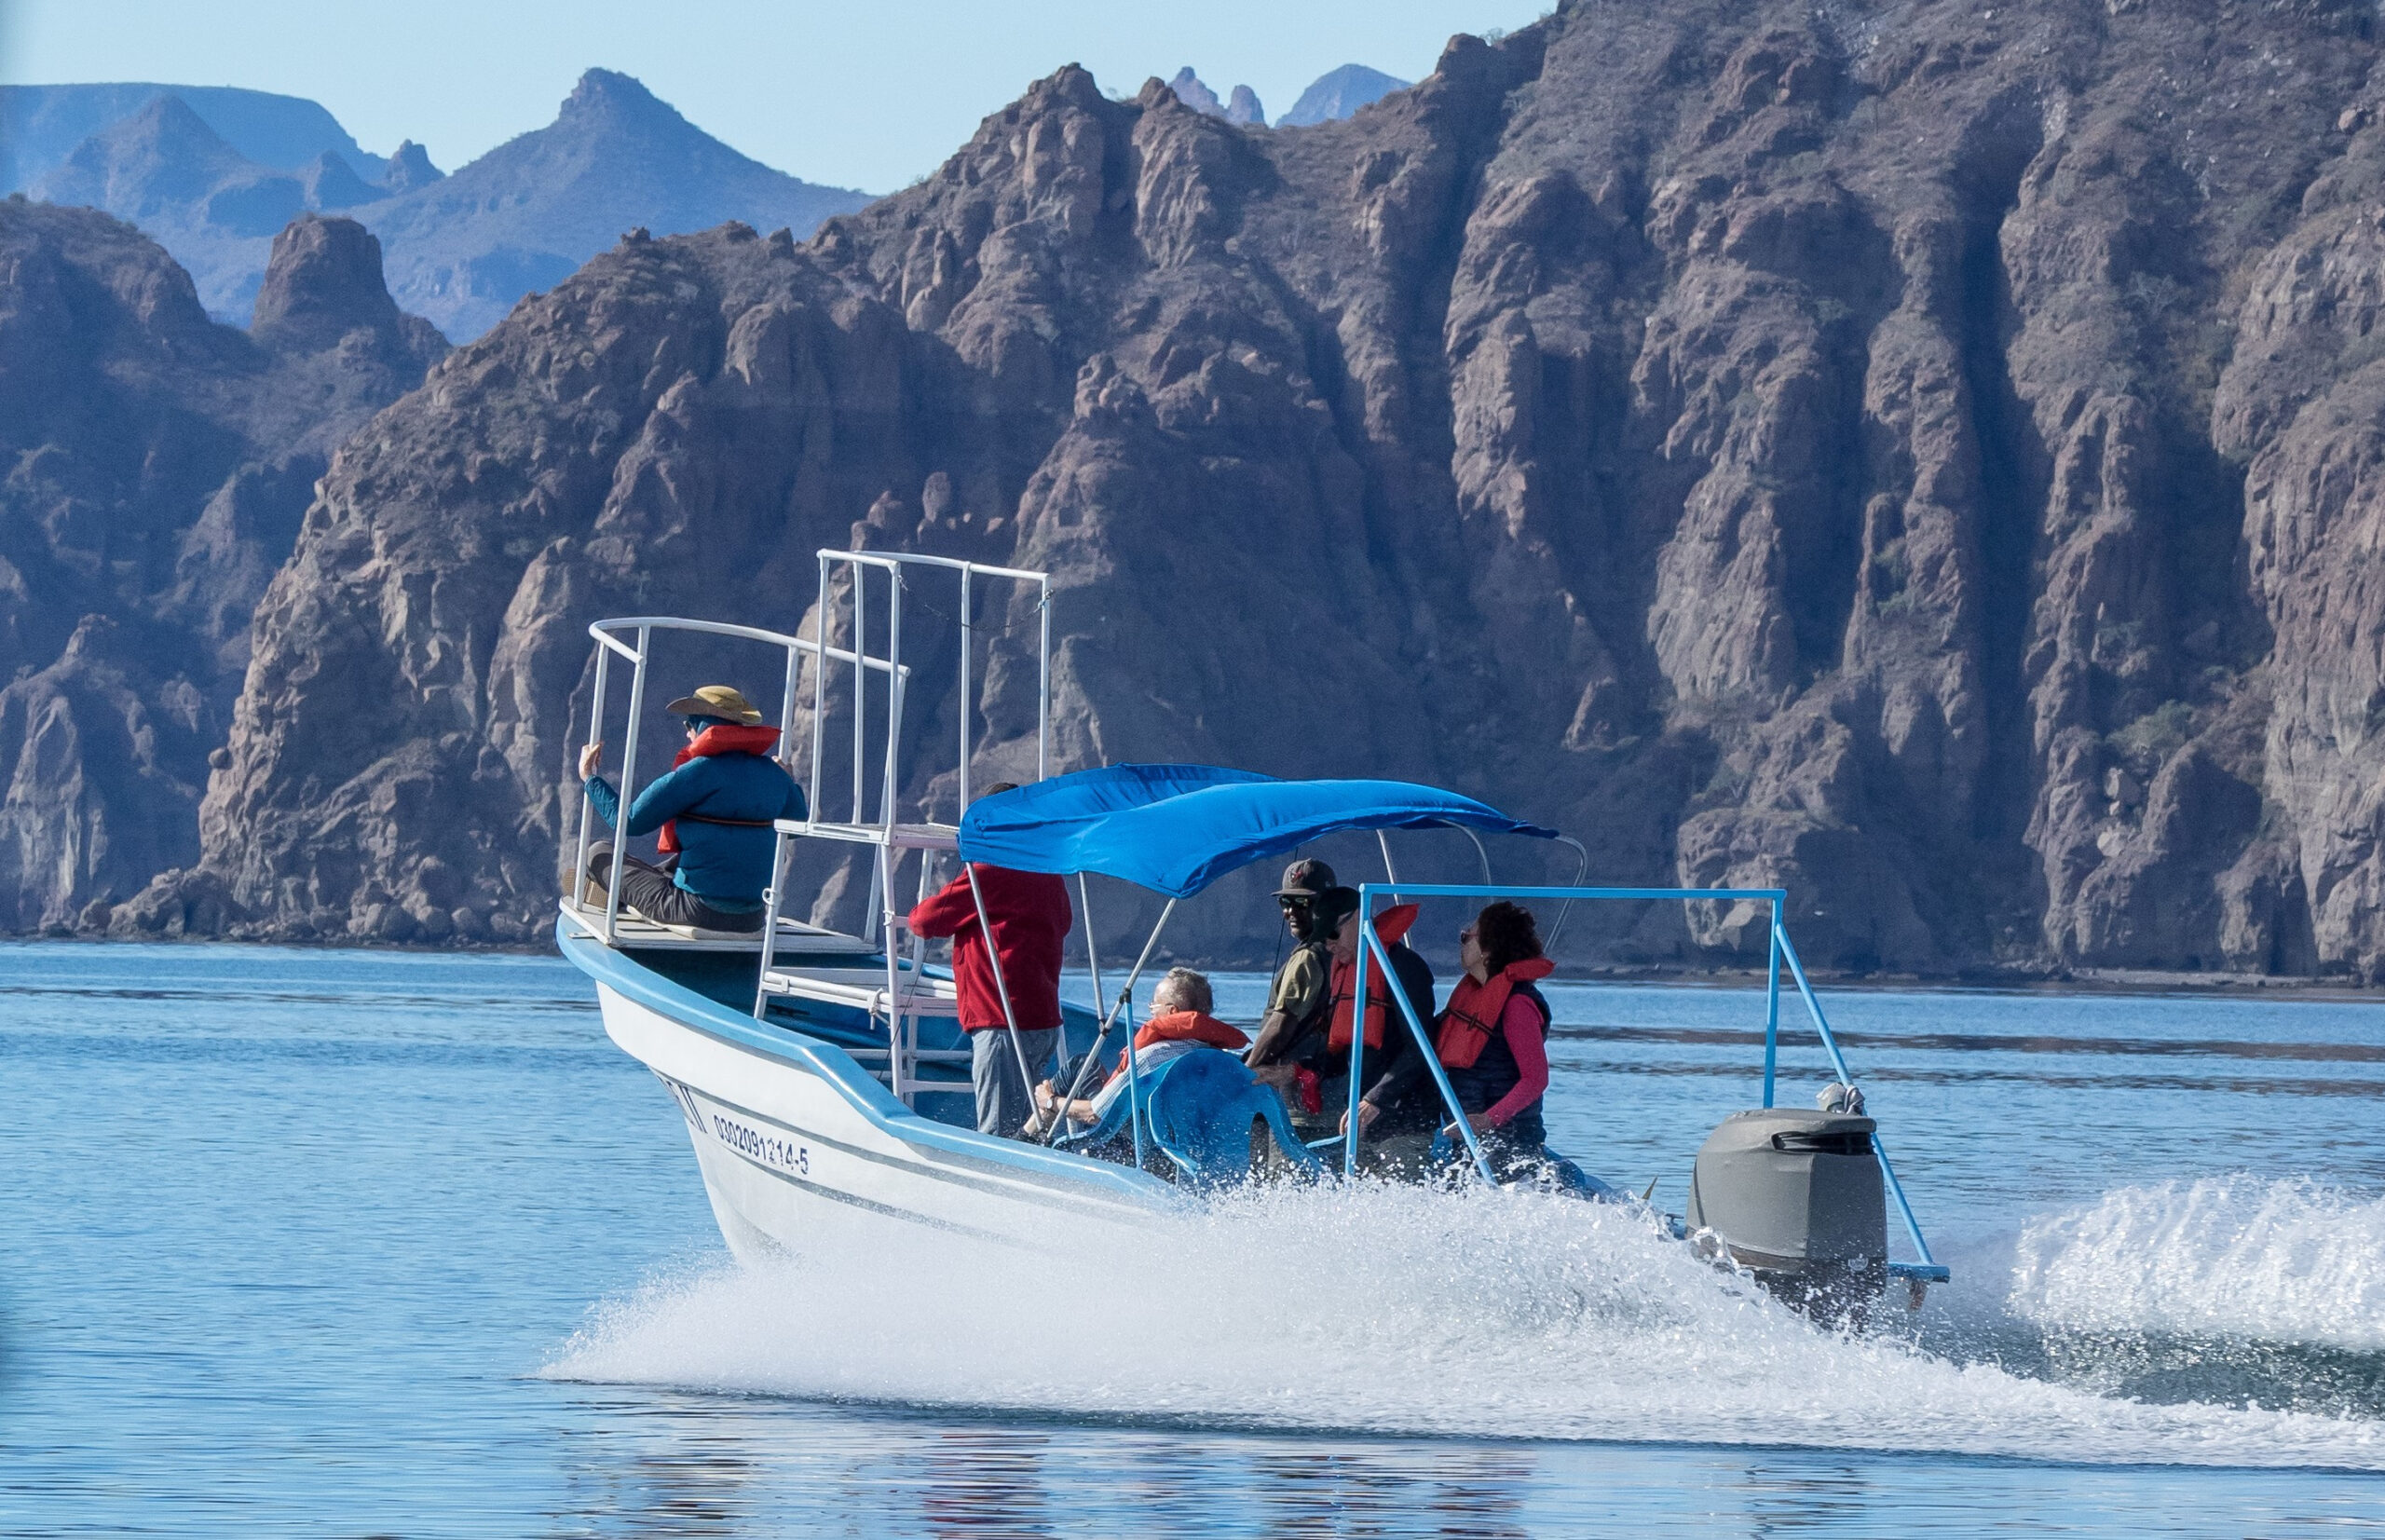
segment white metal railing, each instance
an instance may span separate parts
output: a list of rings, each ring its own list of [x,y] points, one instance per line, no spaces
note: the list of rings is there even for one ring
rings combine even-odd
[[[892,675],[898,694],[904,671],[895,661],[865,658],[860,652],[760,628],[673,617],[647,616],[599,620],[587,628],[597,645],[589,745],[602,743],[611,661],[615,654],[628,661],[633,670],[619,801],[621,830],[617,828],[606,893],[604,934],[607,945],[618,945],[620,881],[626,859],[628,810],[635,797],[637,753],[652,635],[657,631],[688,632],[756,642],[784,649],[786,661],[780,723],[780,759],[784,766],[792,753],[791,743],[800,662],[806,653],[821,661],[814,674],[825,674],[826,661],[852,661],[858,672],[873,670]],[[592,803],[582,795],[577,837],[573,891],[575,905],[586,910]],[[634,631],[634,646],[611,634]]]
[[[957,849],[957,825],[902,821],[906,692],[913,670],[903,661],[903,600],[913,581],[949,573],[958,592],[957,790],[961,808],[969,804],[978,689],[976,589],[989,579],[1034,585],[1037,620],[1036,780],[1051,773],[1051,582],[1047,574],[925,554],[821,550],[813,638],[715,621],[653,615],[604,620],[589,625],[597,647],[589,744],[602,742],[613,658],[625,659],[633,670],[620,786],[621,826],[637,793],[639,734],[654,634],[672,630],[750,641],[783,650],[785,661],[779,722],[780,761],[808,790],[806,819],[775,821],[775,844],[762,929],[755,1014],[763,1016],[773,995],[809,994],[842,1004],[859,1002],[889,1029],[889,1078],[895,1094],[968,1088],[916,1079],[917,1065],[951,1056],[918,1044],[919,1017],[950,1013],[951,1002],[926,987],[922,941],[915,935],[902,947],[904,921],[892,898],[897,869],[907,852],[919,853],[918,897],[930,892],[933,852]],[[884,986],[858,992],[846,980],[823,980],[813,971],[773,967],[794,840],[808,836],[875,846],[862,941],[884,946]],[[850,822],[825,816],[825,770],[833,751],[842,759],[827,683],[832,667],[851,667]],[[616,831],[602,931],[606,945],[620,945],[620,889],[629,837]],[[583,795],[576,843],[573,900],[583,915],[588,907],[593,806]],[[801,675],[808,657],[812,675],[808,764],[797,770],[794,734]],[[884,573],[885,653],[870,655],[871,573]],[[873,675],[883,680],[886,718],[881,741],[869,728]],[[832,575],[841,566],[851,578],[841,595],[832,592]],[[827,639],[848,624],[849,647],[830,646]],[[869,772],[874,756],[879,773],[874,788]]]
[[[851,650],[829,649],[820,655],[852,664],[850,823],[836,824],[823,818],[832,717],[825,663],[812,674],[812,750],[808,777],[811,820],[800,827],[781,823],[766,904],[766,927],[774,932],[780,913],[792,839],[807,835],[865,843],[874,847],[862,939],[882,946],[886,966],[885,1003],[891,1088],[906,1102],[913,1089],[955,1087],[915,1080],[911,1071],[927,1054],[917,1047],[918,983],[924,978],[923,943],[915,935],[902,947],[903,915],[893,900],[898,868],[907,852],[918,852],[917,898],[931,891],[932,852],[957,848],[956,825],[902,819],[906,688],[911,670],[903,664],[905,593],[916,577],[951,573],[959,602],[954,617],[958,629],[956,788],[960,809],[970,802],[974,723],[977,711],[975,588],[988,579],[1034,585],[1038,627],[1036,780],[1050,773],[1051,583],[1045,573],[919,553],[841,551],[820,549],[814,635],[825,639],[848,621]],[[875,799],[870,795],[869,675],[874,671],[886,676],[886,714]],[[885,651],[883,659],[868,658],[872,572],[884,573]],[[799,980],[775,978],[766,951],[757,982],[755,1014],[763,1016],[772,995],[797,992]],[[840,598],[832,580],[840,567],[850,577]]]
[[[857,655],[866,651],[868,595],[865,568],[887,573],[887,663],[899,662],[902,651],[902,600],[906,568],[948,570],[958,574],[960,638],[958,685],[958,790],[961,808],[970,802],[971,729],[975,705],[972,690],[975,622],[973,615],[974,581],[985,578],[1036,583],[1039,619],[1038,740],[1037,780],[1049,774],[1050,625],[1050,579],[1047,574],[924,554],[839,551],[820,550],[816,634],[825,638],[830,632],[832,571],[839,564],[852,570],[848,606],[856,653],[837,655],[853,661],[852,750],[853,773],[852,825],[865,825],[866,670]],[[900,782],[902,700],[899,680],[891,686],[879,823],[892,825]],[[813,675],[814,743],[824,744],[827,708],[825,667]],[[809,791],[814,819],[819,818],[825,753],[813,753]]]

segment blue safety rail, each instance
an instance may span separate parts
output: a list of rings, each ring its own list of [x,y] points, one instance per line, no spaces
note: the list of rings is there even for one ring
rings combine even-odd
[[[1768,906],[1770,944],[1767,949],[1763,1107],[1775,1106],[1781,968],[1784,961],[1839,1081],[1852,1088],[1854,1080],[1801,961],[1782,924],[1785,890],[1601,887],[1520,887],[1489,884],[1411,884],[1393,881],[1360,885],[1360,939],[1353,988],[1354,999],[1365,1001],[1370,965],[1391,972],[1390,957],[1370,923],[1377,894],[1402,900],[1427,898],[1528,899],[1541,901],[1637,901],[1761,902]],[[1494,1179],[1475,1133],[1461,1111],[1425,1028],[1401,988],[1388,993],[1422,1050],[1426,1064],[1479,1173],[1487,1183]],[[1920,1261],[1889,1264],[1892,1274],[1922,1282],[1947,1280],[1950,1270],[1936,1262],[1876,1130],[1871,1141],[1877,1160]],[[1356,1170],[1359,1132],[1357,1106],[1361,1097],[1364,1033],[1353,1033],[1343,1171]]]

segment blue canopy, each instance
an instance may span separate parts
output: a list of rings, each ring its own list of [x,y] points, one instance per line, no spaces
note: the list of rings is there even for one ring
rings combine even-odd
[[[1517,821],[1472,798],[1416,784],[1373,780],[1283,781],[1247,771],[1192,765],[1119,765],[1065,775],[980,799],[968,808],[961,825],[960,848],[962,858],[1018,870],[1059,874],[1087,872],[1121,879],[1174,897],[1188,897],[1247,864],[1288,852],[1326,835],[1347,830],[1455,826],[1550,838],[1556,832]]]

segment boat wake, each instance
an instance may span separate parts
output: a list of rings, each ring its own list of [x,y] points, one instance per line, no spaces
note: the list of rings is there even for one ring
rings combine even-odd
[[[2101,1394],[2156,1400],[2215,1400],[2385,1419],[2385,1200],[2365,1199],[2306,1180],[2266,1180],[2238,1177],[2118,1188],[2094,1204],[2032,1220],[2011,1240],[1999,1360]]]
[[[2126,1399],[1928,1353],[1893,1335],[1828,1332],[1693,1256],[1632,1211],[1535,1194],[1380,1188],[1351,1192],[1261,1191],[1159,1224],[1132,1248],[1098,1246],[1062,1228],[1030,1249],[937,1233],[674,1276],[603,1307],[546,1370],[553,1379],[1216,1425],[1512,1438],[1799,1445],[2110,1462],[2385,1467],[2385,1423],[2364,1416]]]
[[[2305,1180],[2265,1180],[2237,1176],[2116,1189],[2092,1206],[2032,1220],[2023,1229],[2015,1252],[2010,1304],[2014,1314],[2047,1329],[2075,1332],[2143,1333],[2287,1343],[2365,1353],[2385,1351],[2385,1199],[2365,1200]]]

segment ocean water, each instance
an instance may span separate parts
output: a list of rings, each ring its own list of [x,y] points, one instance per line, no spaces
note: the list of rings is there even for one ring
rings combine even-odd
[[[965,1254],[947,1237],[745,1271],[726,1259],[675,1111],[648,1073],[610,1047],[580,975],[555,960],[38,943],[0,949],[0,1535],[1547,1535],[1635,1530],[1724,1535],[2385,1534],[2385,1002],[1959,991],[1824,995],[1923,1223],[1956,1278],[1918,1315],[1859,1334],[1821,1331],[1615,1210],[1523,1194],[1259,1193],[1174,1227],[1132,1257],[1078,1246]],[[1762,997],[1742,988],[1559,987],[1551,1139],[1588,1168],[1678,1209],[1696,1145],[1721,1114],[1757,1099]],[[1809,1038],[1789,1041],[1781,1099],[1806,1101],[1828,1075]],[[1221,1003],[1247,1010],[1257,981],[1233,979]]]

